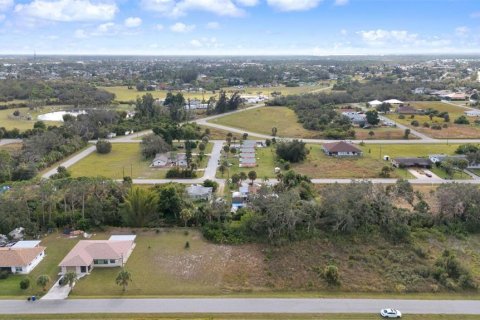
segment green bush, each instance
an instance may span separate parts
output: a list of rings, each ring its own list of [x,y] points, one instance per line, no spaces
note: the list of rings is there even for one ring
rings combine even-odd
[[[27,278],[23,278],[20,282],[20,289],[25,290],[29,288],[30,286],[30,280]]]
[[[340,278],[338,268],[334,265],[329,265],[325,267],[323,273],[323,277],[327,282],[328,284],[332,286],[336,286],[340,285]]]
[[[100,154],[107,154],[111,152],[112,146],[110,142],[106,140],[99,140],[96,145],[96,151]]]

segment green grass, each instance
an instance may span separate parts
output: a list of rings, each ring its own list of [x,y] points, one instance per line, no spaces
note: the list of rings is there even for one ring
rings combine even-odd
[[[457,171],[454,172],[453,177],[448,176],[445,171],[441,168],[435,166],[429,171],[431,171],[438,176],[443,179],[463,180],[471,180],[471,176],[463,172]]]
[[[29,275],[14,275],[4,280],[0,280],[0,298],[11,297],[21,298],[30,295],[42,295],[43,293],[41,288],[36,285],[36,279],[41,275],[45,274],[49,276],[51,280],[49,287],[56,281],[59,270],[58,264],[71,249],[77,243],[78,239],[66,239],[60,234],[54,233],[41,240],[41,245],[46,247],[46,256],[39,265],[35,267]],[[26,277],[30,279],[30,288],[24,291],[19,288],[20,280]]]
[[[47,314],[25,315],[0,315],[0,319],[17,320],[28,320],[32,319],[39,320],[61,319],[92,320],[108,320],[123,319],[127,320],[142,319],[152,319],[173,320],[177,319],[196,320],[281,320],[285,319],[292,320],[370,320],[382,319],[378,314],[217,314],[148,314],[150,313],[134,314],[123,313],[115,314],[84,314]],[[475,320],[480,319],[480,316],[472,315],[404,315],[401,319],[414,320]]]
[[[112,151],[108,154],[103,155],[95,152],[73,165],[69,169],[74,177],[89,176],[102,176],[114,179],[122,179],[123,175],[138,179],[164,179],[168,168],[156,169],[150,168],[151,161],[143,159],[140,149],[140,143],[112,143]],[[197,175],[202,177],[202,172],[198,172]],[[207,164],[204,160],[201,164]]]
[[[229,153],[228,162],[232,164],[229,168],[229,173],[225,172],[223,178],[225,178],[229,175],[237,174],[243,171],[248,174],[252,170],[256,172],[259,180],[266,177],[271,178],[275,177],[274,169],[276,166],[275,162],[276,156],[275,151],[273,147],[267,148],[256,148],[257,167],[251,168],[239,168],[239,158],[235,157]],[[223,177],[217,169],[217,173],[216,175],[219,179]],[[221,162],[222,164],[225,158],[222,155]]]
[[[184,145],[184,143],[182,142],[172,142],[173,146],[177,148],[178,152],[185,152]],[[207,143],[204,153],[207,154],[211,153],[213,148],[213,143],[209,143],[211,142]],[[198,148],[192,149],[192,153],[198,153],[200,150]],[[184,147],[182,148],[178,148],[179,146]],[[199,142],[201,142],[200,140]]]
[[[16,128],[20,130],[20,131],[24,131],[28,129],[32,129],[34,124],[37,120],[38,115],[55,111],[64,110],[69,107],[63,106],[47,106],[49,107],[44,107],[35,111],[28,108],[8,109],[4,110],[0,110],[0,127],[4,127],[9,130]],[[25,115],[29,114],[33,120],[19,119],[12,118],[12,115],[15,110],[20,110],[21,115]],[[45,121],[46,125],[57,125],[61,124],[61,122]]]
[[[283,86],[263,88],[264,87],[242,87],[244,88],[231,87],[223,88],[228,92],[234,92],[238,91],[243,94],[248,95],[256,95],[260,94],[264,95],[269,96],[274,92],[279,92],[283,95],[290,95],[301,94],[320,91],[326,91],[330,84],[327,82],[323,83],[319,83],[314,85],[310,85],[295,87],[287,87]]]
[[[165,90],[149,91],[138,92],[135,88],[129,89],[125,86],[116,86],[112,87],[99,87],[99,88],[111,93],[115,94],[116,101],[136,101],[137,97],[141,97],[149,92],[155,98],[164,99],[169,91]],[[186,100],[187,99],[201,99],[205,98],[207,100],[212,96],[218,96],[218,92],[214,94],[210,91],[203,94],[198,92],[191,93],[187,92],[182,92]],[[174,94],[181,91],[173,91]]]

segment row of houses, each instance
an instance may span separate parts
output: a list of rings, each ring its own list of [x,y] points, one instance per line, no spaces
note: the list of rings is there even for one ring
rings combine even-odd
[[[251,140],[243,140],[242,144],[239,147],[239,167],[244,168],[252,168],[257,166],[256,159],[256,147],[257,143],[255,141]]]
[[[184,154],[173,152],[169,152],[165,153],[161,153],[157,154],[153,160],[150,165],[151,168],[157,168],[176,167],[180,167],[184,168],[188,166],[186,154]]]

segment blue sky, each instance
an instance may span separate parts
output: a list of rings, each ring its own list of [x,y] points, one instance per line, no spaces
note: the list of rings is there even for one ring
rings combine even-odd
[[[31,54],[34,50],[39,54],[76,54],[215,55],[325,55],[439,53],[480,53],[480,1],[476,0],[137,0],[0,0],[0,54]]]

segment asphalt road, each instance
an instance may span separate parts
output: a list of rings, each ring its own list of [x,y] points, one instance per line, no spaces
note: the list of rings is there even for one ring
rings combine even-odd
[[[64,166],[66,169],[84,158],[92,153],[96,150],[96,146],[89,146],[89,147],[67,160],[61,163],[59,166]],[[53,174],[57,173],[57,168],[59,167],[54,167],[54,168],[43,174],[42,177],[47,179],[51,177]],[[101,175],[101,172],[98,172],[99,175]]]
[[[68,300],[44,300],[32,302],[13,300],[0,300],[0,314],[38,314],[97,313],[277,313],[281,314],[324,313],[378,313],[383,308],[396,308],[404,314],[480,314],[480,301],[476,300],[389,300],[377,299],[275,299],[201,298],[197,299],[90,299]]]

